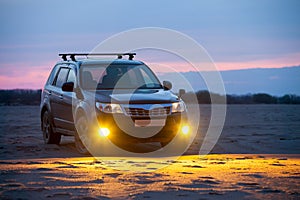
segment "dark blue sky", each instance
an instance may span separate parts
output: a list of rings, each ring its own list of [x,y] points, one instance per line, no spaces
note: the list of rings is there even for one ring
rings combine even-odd
[[[221,70],[253,68],[261,67],[265,68],[291,66],[300,64],[300,1],[257,0],[247,1],[166,1],[101,1],[91,0],[83,1],[69,0],[65,1],[9,0],[1,0],[0,5],[0,88],[38,88],[42,87],[44,80],[58,58],[56,53],[70,51],[90,51],[100,42],[110,36],[119,32],[134,28],[147,27],[160,27],[173,29],[185,33],[193,38],[206,49]]]

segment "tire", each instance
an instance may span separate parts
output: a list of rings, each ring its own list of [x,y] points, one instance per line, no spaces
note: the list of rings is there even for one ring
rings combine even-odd
[[[42,127],[43,137],[45,144],[59,144],[61,140],[61,134],[59,134],[53,131],[53,126],[50,119],[48,111],[46,111],[43,113],[42,122]]]
[[[80,154],[84,154],[85,155],[89,154],[89,152],[81,140],[79,136],[78,132],[80,132],[80,134],[88,134],[89,129],[88,126],[88,122],[86,118],[87,117],[81,116],[76,120],[76,128],[77,130],[75,134],[75,146],[77,150]]]

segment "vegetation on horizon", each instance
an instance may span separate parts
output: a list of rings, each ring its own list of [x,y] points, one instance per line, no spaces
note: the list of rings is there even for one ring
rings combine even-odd
[[[212,98],[217,101],[214,103],[220,103],[224,102],[224,98],[226,98],[227,105],[228,104],[300,104],[300,96],[292,94],[287,94],[279,97],[277,96],[273,96],[269,94],[265,93],[248,94],[244,95],[222,95],[210,92],[206,90],[204,91],[200,91],[196,92],[196,96],[199,104],[211,104],[211,96]],[[182,98],[187,102],[189,102],[190,97],[195,95],[193,94],[195,93],[187,92]]]
[[[211,104],[211,96],[218,101],[216,103],[224,102],[224,98],[226,98],[227,104],[300,104],[300,96],[292,94],[287,94],[279,97],[264,93],[249,94],[243,95],[226,95],[226,96],[214,93],[210,93],[209,91],[199,91],[195,93],[199,103],[200,104]],[[0,90],[0,105],[40,105],[41,92],[42,90],[18,89],[13,90]],[[182,97],[187,103],[194,97],[194,93],[188,92]]]

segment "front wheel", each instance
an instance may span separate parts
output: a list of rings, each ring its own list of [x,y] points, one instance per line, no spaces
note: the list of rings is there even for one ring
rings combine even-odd
[[[61,134],[59,134],[53,131],[53,127],[51,122],[50,119],[48,111],[46,111],[43,113],[42,122],[42,127],[43,137],[45,144],[59,144],[61,139]]]
[[[75,134],[75,145],[78,152],[85,155],[89,153],[87,149],[84,144],[80,138],[79,134],[83,136],[87,136],[89,130],[88,126],[88,122],[86,118],[84,116],[80,116],[76,121],[76,128],[77,130]]]

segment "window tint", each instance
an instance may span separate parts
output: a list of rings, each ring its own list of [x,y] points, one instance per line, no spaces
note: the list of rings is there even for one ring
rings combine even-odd
[[[49,84],[53,85],[55,77],[56,73],[57,75],[57,70],[60,68],[57,66],[55,66],[51,72],[51,73],[47,81],[47,84]]]
[[[140,68],[140,71],[142,75],[143,81],[146,85],[151,85],[153,82],[149,75],[150,74],[148,74],[143,70],[145,69]]]
[[[75,73],[73,69],[70,69],[69,72],[67,80],[67,82],[73,82],[75,86],[76,84],[76,78]]]
[[[126,65],[112,64],[108,66],[106,65],[90,65],[81,65],[80,72],[80,84],[83,89],[95,89],[97,85],[97,89],[112,89],[116,88],[121,89],[134,89],[138,88],[143,89],[161,89],[162,87],[159,81],[151,70],[145,65]]]
[[[67,76],[69,69],[67,68],[60,68],[60,69],[59,71],[54,85],[58,87],[62,87],[62,86],[66,81]]]

